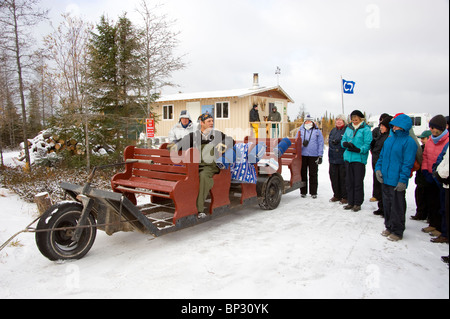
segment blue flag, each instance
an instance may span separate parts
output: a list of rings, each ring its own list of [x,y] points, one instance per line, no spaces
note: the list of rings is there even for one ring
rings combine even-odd
[[[348,94],[354,94],[354,92],[355,82],[351,81],[346,81],[344,78],[343,81],[343,93]]]

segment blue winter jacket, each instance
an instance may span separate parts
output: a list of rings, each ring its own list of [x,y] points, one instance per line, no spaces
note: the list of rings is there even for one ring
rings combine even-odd
[[[372,133],[370,127],[363,121],[356,131],[352,123],[348,124],[344,134],[341,142],[341,146],[344,147],[343,143],[347,142],[352,143],[356,146],[355,147],[360,149],[359,153],[350,151],[346,148],[344,155],[344,161],[350,162],[359,162],[367,165],[367,160],[372,140]]]
[[[404,183],[407,185],[411,175],[411,171],[415,161],[417,145],[413,138],[408,134],[412,126],[412,121],[409,116],[402,114],[391,121],[390,124],[391,129],[389,137],[385,141],[378,160],[375,167],[375,171],[381,170],[384,185],[397,186],[398,183]],[[403,129],[403,130],[392,131],[393,126],[397,126]]]
[[[302,156],[321,157],[323,156],[324,142],[323,136],[321,131],[314,124],[312,129],[308,130],[307,131],[303,124],[299,129],[296,135],[296,139],[300,134],[303,144],[305,140],[309,141],[307,146],[302,145]]]

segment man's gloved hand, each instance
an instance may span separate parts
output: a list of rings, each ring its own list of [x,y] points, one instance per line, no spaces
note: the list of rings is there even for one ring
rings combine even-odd
[[[218,143],[220,144],[216,145],[216,147],[215,147],[218,153],[221,154],[225,153],[225,151],[226,151],[228,147],[224,144],[222,143]]]
[[[375,172],[377,180],[381,183],[383,183],[384,182],[383,177],[383,176],[380,170],[378,170]]]
[[[316,161],[314,162],[319,165],[322,164],[322,157],[318,157]]]
[[[395,188],[393,189],[396,191],[401,192],[406,190],[406,184],[404,183],[399,182]]]

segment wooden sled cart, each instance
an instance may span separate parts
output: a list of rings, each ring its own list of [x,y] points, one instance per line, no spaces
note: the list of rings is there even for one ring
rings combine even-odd
[[[109,235],[121,231],[137,231],[157,237],[172,232],[212,220],[248,205],[257,205],[266,210],[276,209],[281,201],[281,195],[302,187],[301,172],[301,139],[290,139],[292,144],[280,158],[275,158],[279,165],[277,171],[269,167],[262,167],[254,164],[257,172],[257,184],[236,183],[231,180],[230,168],[224,169],[214,176],[214,185],[207,200],[204,218],[199,218],[196,206],[199,184],[197,150],[193,148],[175,155],[166,149],[146,149],[129,146],[124,150],[124,162],[115,165],[124,165],[125,170],[113,176],[111,181],[112,191],[107,191],[90,187],[95,171],[106,166],[94,168],[85,185],[78,185],[62,182],[60,186],[71,199],[53,205],[45,211],[39,219],[36,227],[27,227],[26,232],[35,232],[37,247],[44,256],[51,260],[80,259],[88,253],[95,240],[97,229],[105,231]],[[262,142],[267,145],[264,157],[274,159],[273,149],[282,139],[258,139],[246,138],[243,142],[255,144]],[[145,195],[149,197],[147,202],[139,204],[136,195]],[[282,176],[282,169],[290,170],[290,179],[284,180]]]

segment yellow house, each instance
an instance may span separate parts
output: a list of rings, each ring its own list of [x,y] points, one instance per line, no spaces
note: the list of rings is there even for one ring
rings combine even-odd
[[[282,122],[279,129],[280,133],[280,137],[288,136],[287,113],[287,109],[288,103],[294,102],[284,90],[280,86],[266,87],[259,86],[259,81],[258,74],[254,74],[253,79],[253,86],[250,88],[230,90],[193,93],[184,93],[162,96],[153,103],[153,112],[159,116],[159,120],[155,127],[157,136],[168,136],[169,131],[178,121],[181,110],[187,110],[189,113],[194,124],[200,115],[206,112],[213,114],[215,121],[215,128],[221,131],[237,140],[241,140],[246,136],[251,136],[252,132],[249,121],[249,116],[252,105],[257,104],[261,121],[260,128],[260,132],[266,132],[266,128],[269,128],[266,134],[270,135],[270,123],[266,123],[265,120],[271,109],[275,106],[282,117]]]

